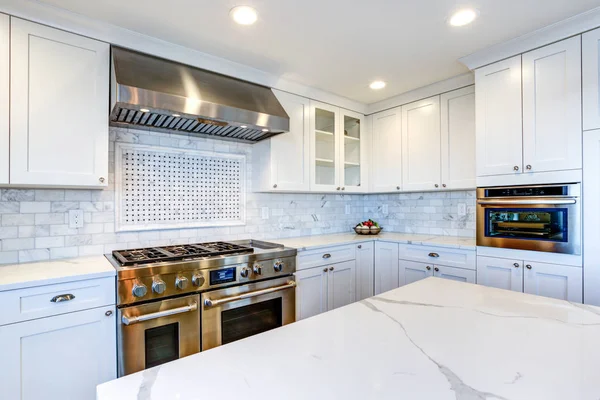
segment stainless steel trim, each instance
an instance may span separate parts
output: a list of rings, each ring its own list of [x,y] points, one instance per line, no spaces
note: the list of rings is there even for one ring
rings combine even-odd
[[[130,325],[136,323],[147,321],[173,315],[194,311],[198,309],[197,303],[194,302],[193,304],[186,306],[168,310],[161,311],[153,313],[136,316],[129,317],[125,316],[122,317],[122,323],[125,325]]]
[[[289,289],[297,287],[295,281],[289,281],[287,284],[275,287],[244,293],[234,296],[218,299],[204,298],[204,305],[208,307],[214,307],[224,303],[241,300],[249,298],[263,295],[280,291]]]
[[[543,198],[539,197],[531,200],[525,200],[495,199],[491,198],[491,200],[477,200],[477,204],[484,205],[535,205],[539,204],[548,205],[561,205],[574,204],[578,201],[574,198],[566,198],[563,200],[555,197],[553,198]]]
[[[58,295],[53,297],[50,301],[54,303],[58,303],[72,300],[76,297],[72,294],[61,294],[63,295]]]

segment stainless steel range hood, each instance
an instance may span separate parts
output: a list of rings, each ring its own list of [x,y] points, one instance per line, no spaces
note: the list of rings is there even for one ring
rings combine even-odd
[[[154,130],[211,137],[216,139],[233,140],[253,143],[289,130],[289,117],[269,87],[261,86],[222,75],[117,47],[112,47],[111,126],[130,126]]]

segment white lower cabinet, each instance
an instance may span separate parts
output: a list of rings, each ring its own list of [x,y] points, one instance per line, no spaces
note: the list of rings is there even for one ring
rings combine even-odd
[[[397,243],[381,242],[375,242],[375,272],[374,277],[375,281],[374,286],[374,294],[376,295],[397,288],[399,285],[398,264],[399,266],[399,246]]]
[[[434,272],[433,276],[445,279],[453,280],[463,282],[472,283],[476,283],[476,271],[446,266],[433,265]]]
[[[523,292],[523,264],[522,260],[514,260],[494,258],[491,257],[477,256],[477,283],[486,286],[515,291],[519,292]]]
[[[428,277],[433,276],[432,265],[419,262],[412,261],[406,260],[399,260],[399,286],[401,286],[415,282]]]
[[[348,261],[342,263],[336,264],[328,267],[329,272],[328,279],[328,310],[332,310],[352,303],[356,300],[355,292],[356,261]]]
[[[0,349],[3,367],[0,376],[0,385],[2,389],[2,398],[14,400],[55,399],[96,399],[96,385],[116,378],[116,326],[114,305],[18,323],[0,327]]]
[[[356,300],[359,301],[373,296],[374,292],[374,253],[375,249],[374,242],[370,241],[356,245]]]

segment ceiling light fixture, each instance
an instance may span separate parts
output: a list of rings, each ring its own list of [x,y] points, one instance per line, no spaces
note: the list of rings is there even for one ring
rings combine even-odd
[[[449,20],[449,25],[457,27],[468,25],[476,19],[478,14],[476,10],[472,9],[464,9],[460,10],[453,14]]]
[[[386,85],[387,84],[383,81],[373,81],[369,86],[371,89],[376,90],[383,89]]]
[[[255,23],[257,19],[257,11],[253,7],[247,6],[236,6],[230,10],[230,15],[233,20],[237,23],[241,25],[251,25]]]

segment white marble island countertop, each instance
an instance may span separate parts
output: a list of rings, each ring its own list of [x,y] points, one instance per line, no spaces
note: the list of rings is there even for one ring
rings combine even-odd
[[[98,400],[137,399],[388,399],[545,399],[598,399],[600,395],[600,309],[552,299],[434,278],[428,279],[274,330],[100,385],[97,390]]]

